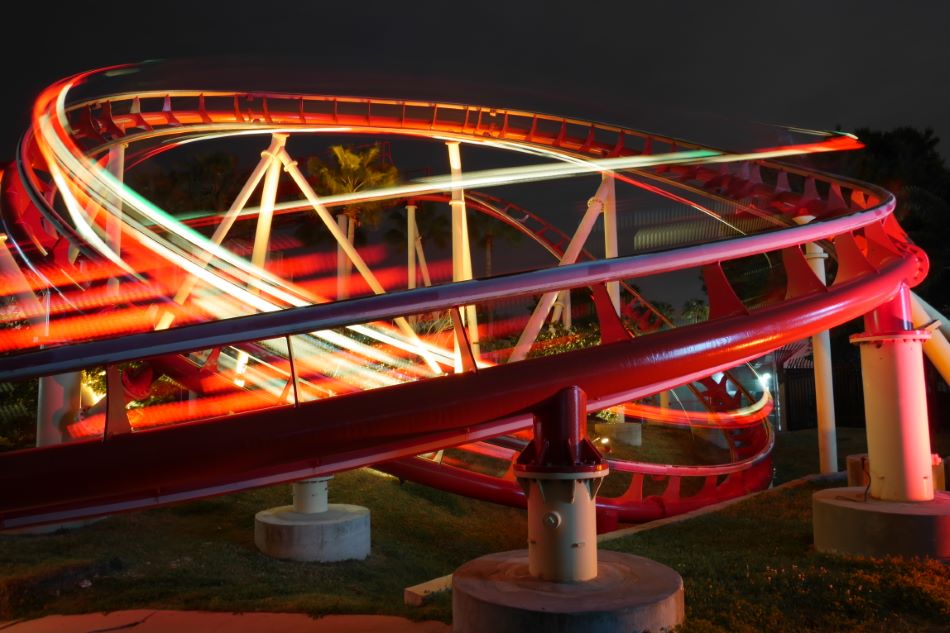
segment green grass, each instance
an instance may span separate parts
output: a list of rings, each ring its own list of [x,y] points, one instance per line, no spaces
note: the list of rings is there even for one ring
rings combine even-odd
[[[687,619],[681,633],[706,632],[811,631],[947,631],[950,620],[950,566],[934,561],[849,558],[816,553],[812,547],[811,496],[818,486],[809,484],[770,492],[715,513],[644,532],[602,545],[606,548],[645,556],[675,568],[684,577]]]
[[[816,429],[788,432],[780,432],[776,434],[776,445],[773,455],[773,461],[775,476],[773,481],[776,485],[814,473],[819,472],[818,443]],[[867,453],[866,432],[864,428],[840,427],[836,429],[838,462],[839,471],[845,469],[847,455]],[[950,430],[939,433],[932,434],[931,441],[932,452],[945,457],[950,455]]]
[[[818,440],[816,429],[782,432],[776,433],[776,447],[773,453],[774,481],[776,485],[811,474],[819,472]],[[839,470],[844,470],[847,456],[867,452],[865,428],[848,428],[840,427],[836,431]]]
[[[450,596],[444,595],[416,610],[402,605],[402,588],[450,573],[462,563],[487,553],[525,547],[525,512],[452,495],[362,470],[339,475],[330,484],[331,501],[358,503],[372,510],[373,550],[368,560],[321,565],[273,560],[259,553],[253,544],[253,518],[255,511],[291,502],[288,485],[147,511],[118,515],[80,529],[46,536],[0,536],[0,619],[27,618],[50,613],[72,613],[140,608],[302,612],[311,614],[378,613],[450,621]],[[603,545],[655,559],[679,570],[686,584],[687,631],[939,631],[950,621],[950,566],[933,562],[844,558],[818,554],[812,548],[810,500],[814,484],[768,492],[722,511],[634,535]],[[779,480],[789,480],[814,471],[817,467],[815,431],[778,434],[775,464]],[[863,429],[839,429],[839,456],[863,451]],[[945,454],[946,436],[934,443]]]
[[[360,503],[372,509],[372,554],[367,560],[318,565],[274,560],[260,554],[253,543],[253,516],[259,510],[290,503],[290,486],[281,486],[154,510],[118,515],[83,528],[46,536],[0,536],[0,619],[34,617],[47,613],[71,613],[139,608],[306,612],[312,614],[353,613],[380,613],[449,620],[451,604],[444,600],[415,611],[402,606],[403,588],[452,572],[465,561],[495,551],[526,546],[525,512],[457,496],[360,470],[339,475],[330,484],[330,502]]]

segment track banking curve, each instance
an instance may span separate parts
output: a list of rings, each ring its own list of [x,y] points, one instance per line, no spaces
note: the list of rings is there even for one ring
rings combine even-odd
[[[14,279],[5,268],[6,294],[25,294],[43,285],[75,304],[52,278],[51,269],[69,278],[79,261],[96,262],[130,288],[170,285],[148,267],[181,269],[243,305],[232,318],[181,320],[169,329],[101,334],[93,340],[13,339],[13,352],[0,358],[0,381],[60,374],[150,358],[202,390],[211,379],[194,363],[194,353],[229,346],[272,359],[257,369],[261,384],[283,381],[284,389],[265,405],[185,423],[132,430],[115,380],[109,386],[112,403],[102,415],[102,437],[0,455],[0,526],[10,527],[65,520],[228,492],[395,460],[384,468],[457,491],[515,504],[521,500],[510,478],[488,478],[410,456],[520,431],[529,426],[533,412],[564,387],[578,386],[588,394],[591,411],[614,406],[710,376],[865,313],[926,274],[926,257],[909,242],[893,217],[894,196],[873,186],[773,161],[783,156],[857,147],[849,136],[829,135],[808,144],[733,154],[637,130],[527,112],[452,104],[320,95],[181,91],[110,94],[67,103],[67,93],[89,74],[50,86],[36,102],[33,126],[22,141],[16,163],[2,172],[2,216],[8,239],[3,256],[13,255],[25,273]],[[466,188],[593,172],[695,207],[695,194],[728,203],[736,216],[755,217],[771,227],[766,231],[669,250],[587,261],[515,274],[335,301],[318,297],[227,251],[194,231],[179,232],[171,219],[125,186],[106,169],[110,148],[127,147],[127,164],[146,160],[174,144],[212,135],[287,134],[297,132],[369,133],[490,144],[557,160],[528,170],[465,175]],[[592,288],[601,342],[591,347],[507,363],[482,363],[461,324],[464,307],[577,288]],[[759,428],[754,450],[721,467],[636,464],[630,489],[608,507],[626,520],[641,520],[673,513],[768,485],[770,477],[768,424],[753,425],[739,415],[737,428]],[[673,329],[634,333],[610,306],[608,284],[701,266],[709,297],[709,320]],[[722,269],[722,262],[764,253],[779,254],[789,280],[785,300],[761,306],[743,304]],[[373,357],[395,378],[345,393],[318,385],[314,376],[327,374],[319,352],[334,346],[337,358]],[[421,339],[408,327],[406,316],[454,311],[456,351]],[[835,281],[825,288],[813,275],[799,246],[821,240],[838,258]],[[400,199],[444,194],[463,185],[448,178],[410,183],[409,188],[349,197]],[[292,212],[309,204],[315,211],[348,201],[327,199],[275,204],[274,213]],[[648,500],[638,486],[646,475],[668,478],[666,491]],[[177,308],[159,290],[135,316]],[[687,476],[704,478],[700,494],[681,496],[678,482]],[[109,241],[116,219],[121,218],[122,252]],[[483,451],[508,458],[514,450],[482,444]],[[482,197],[480,204],[504,216],[505,207]],[[307,336],[307,356],[294,359],[294,348]],[[791,219],[802,214],[817,220],[797,227]],[[283,355],[275,353],[273,341],[285,341]],[[379,350],[398,351],[398,363]],[[564,252],[563,238],[551,250]]]

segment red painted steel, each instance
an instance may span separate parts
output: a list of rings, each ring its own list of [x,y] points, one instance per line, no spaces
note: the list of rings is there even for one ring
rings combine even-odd
[[[111,340],[38,351],[0,361],[0,377],[60,371],[99,361],[110,363],[146,356],[165,356],[165,364],[180,365],[170,354],[476,303],[480,301],[588,285],[701,265],[707,266],[713,312],[708,322],[628,340],[618,334],[598,347],[475,370],[462,373],[281,407],[190,423],[133,432],[110,419],[111,438],[0,455],[0,527],[13,527],[148,506],[318,475],[490,437],[526,427],[536,409],[564,388],[583,388],[595,408],[606,407],[699,379],[866,313],[926,273],[926,261],[890,217],[894,198],[874,187],[766,160],[744,161],[735,166],[669,166],[614,174],[618,179],[669,197],[671,188],[727,201],[743,212],[774,219],[766,210],[778,211],[777,228],[804,211],[821,219],[809,225],[641,257],[589,263],[498,279],[354,300],[128,337],[120,345]],[[101,158],[112,144],[148,141],[190,133],[347,125],[356,131],[516,142],[581,158],[654,154],[699,146],[663,136],[566,118],[472,106],[347,97],[183,91],[110,96],[67,106],[69,131],[53,119],[54,133],[77,155]],[[719,467],[678,467],[640,464],[626,493],[600,505],[630,521],[656,518],[767,486],[770,476],[768,428],[760,425],[727,429],[736,463]],[[51,262],[61,271],[76,271],[69,246],[83,243],[50,203],[56,192],[32,132],[26,135],[16,166],[2,172],[3,222],[23,248],[18,255],[43,279],[36,261]],[[802,275],[796,253],[788,252],[792,282],[788,300],[752,311],[741,304],[721,270],[719,262],[832,237],[841,251],[841,270],[833,286],[821,292]],[[390,471],[504,503],[522,502],[510,479],[488,477],[412,459],[386,465]],[[682,478],[704,477],[703,490],[692,496],[681,495]],[[661,478],[666,484],[661,494],[643,495],[644,477]],[[52,86],[41,98],[38,113],[50,108],[59,86]],[[162,148],[129,153],[128,161],[146,160]],[[708,383],[709,397],[724,399],[722,385]],[[800,178],[800,191],[791,191],[789,174]],[[34,365],[34,373],[15,366],[17,362]]]
[[[5,527],[148,506],[326,473],[500,434],[522,427],[531,410],[565,387],[579,386],[595,401],[638,398],[759,356],[786,343],[862,315],[899,289],[913,262],[898,259],[866,283],[846,282],[819,296],[794,299],[743,317],[731,317],[622,342],[569,353],[571,372],[565,372],[565,356],[544,357],[478,371],[332,398],[281,409],[281,416],[270,412],[250,412],[210,421],[123,435],[104,442],[84,442],[0,455],[0,518]]]

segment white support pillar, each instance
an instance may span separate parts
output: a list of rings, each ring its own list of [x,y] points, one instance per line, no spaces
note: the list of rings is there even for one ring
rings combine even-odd
[[[431,285],[431,279],[427,264],[427,262],[422,244],[422,240],[421,236],[418,236],[416,242],[416,254],[418,258],[419,264],[424,286],[429,288]]]
[[[353,245],[349,242],[346,231],[341,228],[340,223],[336,222],[323,204],[296,164],[283,148],[278,154],[278,157],[305,197],[345,254],[375,294],[383,294],[385,290]]]
[[[950,319],[943,315],[933,306],[917,294],[912,292],[913,302],[923,309],[930,319],[939,322],[939,328],[946,338],[950,339]]]
[[[950,345],[943,329],[944,322],[940,315],[936,317],[926,309],[921,299],[912,293],[912,311],[914,327],[920,329],[926,328],[931,331],[931,338],[923,343],[923,351],[946,382],[950,385]]]
[[[71,372],[57,375],[40,377],[38,385],[38,393],[36,443],[38,447],[59,444],[68,439],[65,429],[68,424],[76,420],[81,406],[81,372]],[[45,296],[44,339],[49,338],[49,328],[51,301],[51,291],[47,290]]]
[[[515,465],[516,475],[527,496],[529,573],[540,580],[563,582],[579,582],[591,580],[598,574],[596,526],[596,493],[608,471],[607,464],[587,438],[587,396],[580,388],[572,387],[558,392],[548,410],[536,415],[533,444],[523,451]]]
[[[106,242],[116,255],[121,257],[121,243],[123,219],[123,215],[121,199],[116,196],[113,200],[113,211],[106,216]],[[121,143],[111,147],[108,152],[106,170],[121,183],[124,181],[125,153],[126,145]],[[108,282],[109,293],[117,294],[119,289],[119,280],[111,277]]]
[[[565,265],[575,263],[599,216],[606,208],[609,189],[613,182],[613,178],[605,177],[594,196],[587,201],[587,209],[558,264]],[[522,360],[526,357],[538,335],[544,322],[551,310],[560,291],[552,291],[543,294],[531,315],[510,357],[508,362],[514,362]]]
[[[534,438],[514,462],[514,473],[527,498],[528,549],[486,555],[461,566],[452,576],[453,628],[459,633],[481,633],[485,631],[557,631],[567,633],[619,631],[672,630],[684,621],[683,580],[675,570],[645,558],[611,551],[597,551],[595,495],[607,471],[607,463],[587,437],[586,395],[577,387],[569,387],[555,394],[547,405],[535,411]]]
[[[283,147],[277,155],[288,173],[295,182],[321,220],[357,270],[370,287],[374,294],[384,294],[385,290],[355,248],[349,241],[346,234],[340,228],[324,205],[320,202],[319,198],[298,167]],[[394,322],[407,339],[415,343],[418,354],[422,357],[432,372],[438,375],[443,373],[439,365],[428,351],[404,317],[397,317]]]
[[[338,242],[337,247],[337,300],[344,300],[349,298],[348,286],[349,278],[349,271],[347,253],[344,246]],[[346,237],[346,241],[349,242],[349,226],[350,218],[346,214],[340,213],[336,218],[337,223],[340,233]]]
[[[571,289],[560,290],[556,304],[556,309],[560,312],[555,312],[553,321],[560,319],[565,330],[569,331],[572,327]]]
[[[610,259],[618,257],[619,252],[618,247],[617,222],[616,215],[616,191],[615,180],[610,172],[603,172],[602,177],[605,189],[603,209],[604,217],[605,258]],[[620,315],[620,286],[619,281],[611,281],[606,284],[607,292],[618,316]]]
[[[70,372],[62,374],[40,377],[38,385],[38,393],[36,443],[38,447],[60,444],[68,439],[65,429],[68,424],[76,420],[81,406],[81,372]],[[44,338],[49,336],[50,301],[50,291],[47,290],[45,300],[45,327]]]
[[[416,248],[416,244],[418,237],[418,231],[416,221],[416,205],[412,204],[406,205],[407,215],[407,223],[406,227],[407,241],[407,286],[410,290],[416,288],[416,263],[417,259]]]
[[[251,260],[253,265],[262,268],[266,265],[273,214],[276,202],[277,188],[280,176],[281,162],[275,159],[269,162],[265,174],[261,197],[261,204],[258,216]],[[274,152],[278,153],[283,151],[288,134],[277,133],[272,135]]]
[[[281,168],[281,163],[277,158],[284,148],[288,134],[276,133],[272,135],[273,153],[264,173],[264,181],[261,194],[261,203],[258,215],[251,259],[252,265],[262,269],[266,267],[269,245],[273,214],[276,202],[277,189]],[[249,359],[247,352],[238,350],[234,373],[236,377],[234,381],[237,386],[245,387],[245,377]]]
[[[921,557],[950,560],[950,493],[935,490],[921,344],[930,336],[929,330],[912,330],[910,291],[903,284],[895,296],[864,316],[866,332],[851,337],[851,341],[860,346],[867,432],[869,484],[820,490],[812,495],[812,512],[815,549],[820,552],[833,552],[847,555]]]
[[[929,336],[929,332],[912,329],[909,289],[904,285],[896,296],[865,316],[866,332],[851,337],[852,342],[860,345],[868,442],[868,455],[870,471],[870,496],[885,501],[930,501],[934,499],[927,407],[923,369],[922,344]]]
[[[463,179],[459,141],[446,141],[453,185],[451,193],[452,260],[453,282],[473,279],[471,255],[464,189],[453,184]],[[475,359],[478,361],[480,348],[476,310],[474,305],[463,306],[461,312]]]
[[[243,186],[237,197],[216,228],[210,240],[216,246],[220,246],[263,177],[272,162],[277,160],[276,156],[277,152],[285,143],[286,135],[274,134],[268,149],[262,152],[260,160]],[[189,275],[185,279],[174,298],[175,303],[183,305],[193,290],[198,280],[197,276]],[[156,326],[157,330],[167,329],[174,320],[174,314],[166,310],[161,316]],[[214,256],[213,251],[209,250],[199,255],[199,260],[202,266],[206,266]]]
[[[292,486],[293,504],[294,512],[305,514],[316,514],[326,512],[328,508],[328,483],[333,476],[308,479],[296,482]]]
[[[833,367],[829,332],[826,330],[812,336],[818,431],[819,465],[821,474],[836,473],[838,468],[835,409],[833,376]],[[805,245],[805,257],[815,275],[822,283],[827,284],[824,261],[828,256],[818,244],[810,243]],[[800,224],[805,224],[814,220],[814,215],[796,216],[795,221]]]
[[[36,438],[36,447],[55,445],[63,443],[67,438],[65,427],[77,419],[81,403],[81,372],[71,372],[52,376],[47,376],[39,378]]]

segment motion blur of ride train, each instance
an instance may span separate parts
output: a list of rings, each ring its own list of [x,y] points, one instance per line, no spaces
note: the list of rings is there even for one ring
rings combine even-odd
[[[892,217],[894,197],[877,187],[814,171],[783,158],[861,147],[851,135],[797,130],[787,145],[730,152],[636,129],[498,107],[325,94],[176,89],[174,78],[136,83],[150,68],[130,66],[88,72],[56,83],[40,94],[13,162],[2,170],[2,295],[14,304],[0,330],[0,381],[40,379],[36,448],[0,453],[0,528],[42,524],[202,497],[372,465],[402,478],[501,503],[524,504],[511,464],[531,437],[532,412],[564,387],[578,386],[588,395],[590,434],[609,460],[610,476],[596,501],[603,519],[644,522],[768,487],[772,476],[769,377],[745,363],[863,314],[926,274],[926,259]],[[226,177],[240,179],[220,209],[199,207],[179,165],[207,146],[250,156],[247,164],[206,171],[207,190]],[[442,173],[384,184],[345,183],[346,161],[370,155],[385,165],[384,146]],[[698,317],[680,318],[647,295],[686,279],[703,294]],[[801,247],[816,241],[834,256],[834,278],[825,286],[811,270]],[[336,189],[297,160],[336,145]],[[387,233],[360,216],[370,208],[392,227]]]

